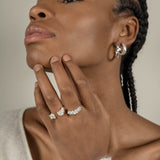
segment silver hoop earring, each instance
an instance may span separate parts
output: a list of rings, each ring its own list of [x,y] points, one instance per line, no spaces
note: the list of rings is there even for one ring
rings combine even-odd
[[[123,42],[121,45],[118,41],[116,47],[115,55],[117,58],[118,60],[120,54],[121,56],[126,54],[127,52],[127,48],[125,44]]]

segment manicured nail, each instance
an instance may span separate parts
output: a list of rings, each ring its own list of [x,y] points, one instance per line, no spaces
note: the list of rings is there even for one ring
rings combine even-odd
[[[37,63],[34,67],[34,69],[37,73],[41,68],[42,70],[42,66],[38,64]]]
[[[51,58],[51,63],[53,63],[59,61],[59,58],[54,56],[54,57]]]
[[[64,61],[68,61],[71,60],[71,57],[67,55],[64,55],[63,58]]]

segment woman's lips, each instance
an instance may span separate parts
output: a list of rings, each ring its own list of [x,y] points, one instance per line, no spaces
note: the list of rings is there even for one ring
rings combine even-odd
[[[25,45],[35,42],[39,41],[41,39],[50,38],[55,37],[55,34],[54,33],[50,33],[49,31],[44,28],[41,27],[37,25],[32,25],[28,26],[25,33],[25,37],[24,41]]]

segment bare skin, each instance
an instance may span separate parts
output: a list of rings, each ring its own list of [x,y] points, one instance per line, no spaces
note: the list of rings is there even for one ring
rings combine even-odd
[[[36,87],[35,92],[35,98],[36,104],[40,103],[44,103],[40,97],[40,92],[45,97],[45,91],[41,88],[50,88],[49,83],[46,79],[44,70],[52,73],[54,69],[50,62],[51,56],[56,56],[60,58],[67,53],[72,57],[72,61],[76,66],[80,68],[81,72],[76,69],[73,73],[78,75],[83,74],[87,80],[91,93],[95,93],[98,97],[101,104],[96,106],[104,108],[105,113],[103,123],[106,119],[107,128],[105,132],[108,138],[108,144],[102,144],[101,147],[94,149],[101,149],[102,154],[106,151],[107,156],[112,156],[114,160],[122,158],[123,159],[132,160],[135,153],[137,157],[134,157],[134,160],[139,157],[147,158],[148,148],[154,151],[148,154],[151,154],[159,152],[159,144],[147,146],[148,144],[160,140],[160,127],[136,114],[129,110],[126,105],[124,100],[119,77],[119,71],[121,60],[114,58],[114,46],[117,41],[125,43],[128,47],[135,41],[138,30],[138,22],[136,18],[132,16],[128,17],[118,18],[113,14],[112,9],[115,3],[113,0],[91,0],[72,2],[64,5],[61,0],[57,1],[43,0],[39,0],[36,6],[32,8],[30,12],[31,24],[35,24],[45,28],[51,32],[55,33],[56,37],[45,39],[41,39],[31,43],[26,44],[27,56],[27,62],[30,68],[35,69],[36,64],[40,64],[44,68],[39,72],[35,72],[39,87]],[[58,147],[53,143],[53,139],[47,125],[44,120],[43,116],[38,112],[36,108],[30,108],[24,112],[24,126],[26,130],[26,134],[32,155],[34,160],[53,160],[59,160],[61,156],[59,153]],[[61,85],[65,78],[66,74],[59,74],[59,70],[58,67],[55,71],[55,76],[60,78],[56,81]],[[65,150],[61,150],[66,158],[68,155]],[[42,12],[47,16],[41,17],[38,13]],[[87,134],[92,135],[92,129]],[[101,135],[102,133],[97,133],[97,137]],[[61,123],[62,127],[66,123]],[[138,149],[142,152],[137,153]],[[68,157],[70,160],[75,158]],[[145,146],[142,150],[140,147]],[[71,83],[75,83],[70,79]],[[90,121],[89,117],[86,121]],[[105,128],[102,124],[101,128]],[[127,157],[127,153],[131,157]],[[81,144],[81,141],[76,143]]]

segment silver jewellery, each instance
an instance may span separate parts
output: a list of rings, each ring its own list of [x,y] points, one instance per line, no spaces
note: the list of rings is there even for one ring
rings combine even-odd
[[[64,107],[60,107],[62,108],[57,112],[57,115],[62,116],[63,116],[65,111]],[[56,118],[55,114],[52,113],[49,115],[50,119],[56,119]]]
[[[75,115],[81,111],[81,106],[77,107],[75,110],[67,111],[68,116],[69,115]],[[65,111],[64,107],[60,107],[62,108],[57,112],[57,115],[62,116],[64,115]],[[55,114],[52,113],[49,115],[50,119],[56,119],[56,118]]]
[[[126,54],[127,50],[127,48],[125,44],[124,43],[120,44],[118,41],[117,44],[115,54],[118,60],[120,54],[121,56]]]
[[[64,107],[60,107],[62,108],[56,113],[60,116],[63,116],[65,111]]]
[[[52,113],[49,115],[50,119],[56,119],[56,118],[55,114]]]
[[[80,106],[78,107],[77,108],[77,109],[71,111],[67,111],[67,114],[70,115],[75,115],[80,112],[81,108],[81,106]]]

